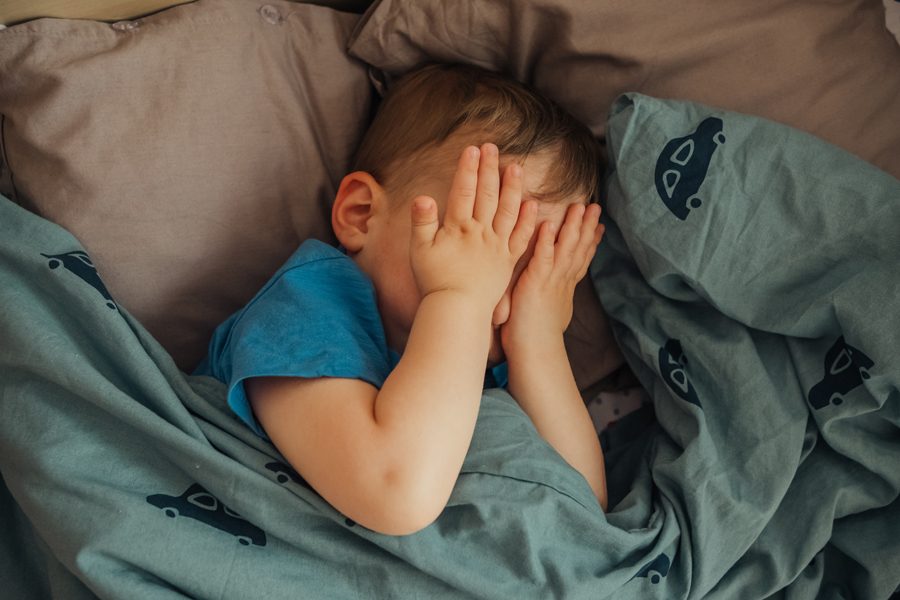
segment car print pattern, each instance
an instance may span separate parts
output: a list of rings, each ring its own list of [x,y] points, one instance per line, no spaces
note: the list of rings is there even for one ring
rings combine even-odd
[[[680,341],[676,339],[670,339],[659,349],[658,358],[660,373],[663,379],[670,389],[678,396],[702,409],[698,395],[685,370],[688,364],[687,358],[683,351]]]
[[[808,396],[810,405],[817,410],[822,409],[830,404],[841,405],[845,395],[871,377],[870,370],[875,364],[865,353],[847,343],[841,335],[824,355],[824,377],[810,389]]]
[[[303,486],[312,491],[314,490],[307,481],[298,474],[293,468],[286,464],[279,461],[274,461],[266,464],[265,468],[274,473],[278,482],[283,485],[290,481]]]
[[[635,576],[635,578],[641,577],[648,578],[654,585],[659,583],[661,579],[667,576],[671,565],[669,557],[665,554],[661,554],[654,559],[640,570]]]
[[[707,175],[712,157],[718,146],[725,143],[724,126],[723,120],[715,117],[708,117],[700,123],[692,134],[670,140],[664,147],[657,160],[655,171],[655,184],[660,197],[668,209],[680,220],[686,220],[691,208],[696,209],[702,205],[702,201],[697,194]]]
[[[266,464],[265,468],[274,473],[278,482],[283,485],[291,481],[302,486],[315,493],[317,493],[311,485],[290,466],[279,461],[273,461]],[[348,527],[352,527],[357,524],[354,520],[345,517],[345,523]]]
[[[243,545],[249,545],[266,546],[267,540],[264,531],[251,523],[225,505],[217,498],[200,485],[195,483],[179,496],[171,496],[164,494],[156,494],[146,497],[147,502],[161,509],[168,517],[175,518],[179,516],[191,518],[237,537],[239,542]]]
[[[106,301],[106,305],[111,309],[116,309],[117,307],[110,294],[100,278],[98,273],[88,254],[83,251],[74,251],[61,254],[49,255],[42,253],[40,254],[49,260],[48,266],[52,271],[61,265],[98,291]]]

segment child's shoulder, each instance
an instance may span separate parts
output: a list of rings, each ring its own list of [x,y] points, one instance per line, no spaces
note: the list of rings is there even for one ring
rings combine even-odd
[[[341,249],[317,239],[310,238],[303,241],[291,255],[273,275],[262,291],[289,275],[288,279],[293,279],[303,273],[321,273],[328,272],[336,276],[345,277],[349,276],[353,277],[361,274],[355,262]]]
[[[248,305],[253,304],[261,298],[279,290],[283,292],[293,290],[301,290],[305,288],[323,288],[330,289],[335,286],[368,287],[367,279],[353,260],[341,249],[317,239],[306,239],[300,245],[258,292]]]

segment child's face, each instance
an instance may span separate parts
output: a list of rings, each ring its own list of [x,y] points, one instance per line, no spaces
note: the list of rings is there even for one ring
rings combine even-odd
[[[389,346],[401,354],[405,347],[419,303],[421,299],[410,264],[409,252],[411,231],[410,198],[401,206],[392,203],[393,209],[376,211],[367,223],[368,229],[364,248],[353,256],[359,266],[373,281]],[[494,310],[491,347],[489,353],[489,365],[504,361],[499,327],[508,320],[511,290],[533,254],[535,238],[533,237],[526,252],[515,267],[511,280],[503,297]],[[540,191],[546,175],[555,156],[549,153],[529,155],[523,164],[524,202]],[[556,224],[558,230],[564,220],[568,206],[573,203],[587,204],[589,197],[574,196],[561,201],[539,203],[537,231],[541,222],[550,221]],[[415,194],[428,194],[437,200],[441,221],[452,179],[452,175],[436,178],[423,183]],[[513,161],[514,157],[500,155],[500,172]]]

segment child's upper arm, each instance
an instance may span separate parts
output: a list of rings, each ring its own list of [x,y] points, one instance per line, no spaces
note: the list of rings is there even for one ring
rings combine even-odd
[[[418,529],[422,510],[397,481],[397,469],[403,461],[375,420],[375,402],[378,392],[376,387],[360,379],[326,378],[267,377],[244,380],[245,389],[257,419],[273,443],[300,475],[327,501],[344,515],[373,530],[398,536]]]

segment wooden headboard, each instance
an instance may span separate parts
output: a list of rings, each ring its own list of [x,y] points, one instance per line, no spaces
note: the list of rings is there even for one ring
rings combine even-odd
[[[0,24],[9,25],[40,17],[77,18],[113,21],[137,17],[161,10],[168,7],[189,2],[194,0],[0,0]]]

